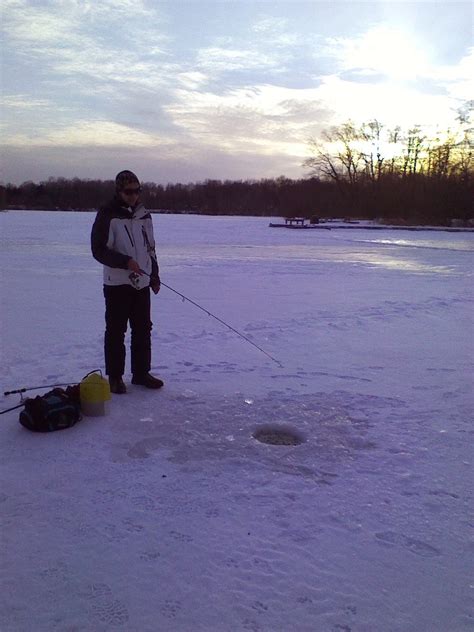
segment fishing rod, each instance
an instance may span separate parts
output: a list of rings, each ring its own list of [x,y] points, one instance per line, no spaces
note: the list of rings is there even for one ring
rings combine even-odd
[[[23,402],[17,405],[7,409],[0,411],[0,415],[17,409],[25,405],[25,404],[24,400]]]
[[[6,396],[13,394],[19,394],[32,390],[37,390],[45,388],[51,388],[70,385],[70,381],[69,383],[54,384],[46,385],[31,387],[25,387],[18,389],[4,392],[3,395]]]
[[[194,301],[175,289],[164,283],[160,282],[161,285],[181,297],[183,301],[187,301],[228,328],[233,332],[263,353],[279,366],[281,368],[283,368],[282,363],[239,331],[211,312]],[[149,277],[151,276],[141,269],[142,273]]]
[[[13,394],[20,394],[22,399],[21,403],[15,406],[0,411],[0,415],[11,411],[19,408],[25,405],[25,401],[23,401],[22,394],[28,391],[33,390],[37,390],[46,388],[50,388],[62,386],[69,386],[71,383],[65,383],[61,384],[54,384],[46,385],[31,387],[24,387],[22,388],[4,392],[4,397]]]
[[[282,368],[282,363],[259,346],[246,336],[230,325],[212,313],[184,295],[173,288],[162,282],[161,281],[161,285],[162,285],[173,292],[178,295],[184,300],[189,302],[222,324],[242,338],[263,353]]]
[[[48,388],[52,388],[64,386],[70,386],[71,382],[66,383],[60,383],[30,387],[25,387],[9,391],[5,391],[2,395],[6,396],[14,394],[20,394],[21,403],[13,407],[0,411],[0,414],[3,414],[19,408],[25,404],[22,394],[28,391],[37,390]],[[83,379],[94,373],[99,373],[102,377],[102,371],[99,369],[95,369],[86,374]]]

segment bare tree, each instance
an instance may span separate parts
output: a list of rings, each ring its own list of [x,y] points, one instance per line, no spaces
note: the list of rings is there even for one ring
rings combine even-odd
[[[310,169],[311,175],[325,179],[332,179],[340,185],[347,181],[352,185],[356,184],[359,178],[362,160],[362,154],[356,146],[361,137],[360,132],[351,121],[339,126],[335,126],[322,133],[322,141],[310,139],[310,148],[314,155],[304,161],[304,166]]]
[[[359,136],[367,148],[362,149],[361,156],[365,166],[365,174],[372,183],[379,181],[383,172],[383,166],[385,159],[382,153],[382,135],[385,127],[377,120],[375,119],[362,125],[360,129]]]
[[[457,119],[462,131],[462,136],[456,147],[456,154],[458,161],[458,172],[463,182],[467,183],[468,181],[472,180],[472,176],[474,171],[474,125],[472,119],[472,115],[474,111],[474,99],[464,103],[458,110],[458,117]]]
[[[422,134],[421,127],[417,125],[409,130],[404,140],[405,142],[405,148],[402,154],[402,173],[403,177],[417,173],[421,166],[422,153],[426,148],[425,144],[426,136]]]

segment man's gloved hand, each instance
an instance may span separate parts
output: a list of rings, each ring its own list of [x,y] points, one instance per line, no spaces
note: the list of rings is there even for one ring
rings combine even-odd
[[[161,284],[160,279],[159,277],[154,277],[150,278],[150,286],[155,295],[160,291]]]
[[[143,273],[138,263],[132,258],[130,258],[127,264],[128,269],[137,274],[142,275]]]

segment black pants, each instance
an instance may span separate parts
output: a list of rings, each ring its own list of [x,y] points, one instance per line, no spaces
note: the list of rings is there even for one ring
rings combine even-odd
[[[148,287],[138,291],[130,285],[110,286],[104,285],[104,293],[106,309],[105,313],[106,327],[104,343],[106,374],[117,378],[124,375],[126,351],[124,341],[128,323],[130,321],[131,333],[131,370],[133,375],[142,375],[148,373],[151,367],[151,334],[152,324],[150,316],[150,291]]]

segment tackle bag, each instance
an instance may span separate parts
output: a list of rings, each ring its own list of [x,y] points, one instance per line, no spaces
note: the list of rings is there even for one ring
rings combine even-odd
[[[74,425],[82,418],[80,406],[79,393],[79,385],[70,386],[65,390],[61,388],[55,388],[44,395],[26,399],[24,403],[24,409],[19,416],[19,421],[21,425],[30,430],[36,432],[48,432],[65,429]]]

